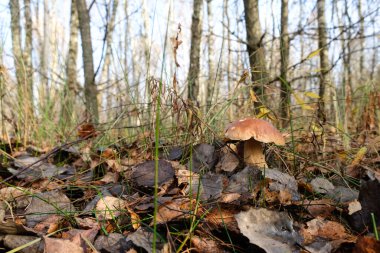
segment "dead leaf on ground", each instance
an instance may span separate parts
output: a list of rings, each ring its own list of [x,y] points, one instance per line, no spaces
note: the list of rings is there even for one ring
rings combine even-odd
[[[230,177],[228,186],[225,191],[225,192],[230,193],[244,193],[248,192],[253,191],[253,190],[257,184],[258,185],[261,180],[261,170],[258,169],[253,167],[247,166],[241,171],[237,173]]]
[[[339,247],[342,243],[347,242],[356,242],[356,237],[352,235],[347,232],[343,225],[337,222],[326,220],[322,217],[318,217],[308,222],[301,228],[300,233],[304,239],[304,243],[307,245],[321,239],[332,243],[332,245],[335,249]]]
[[[304,206],[310,214],[314,217],[315,217],[319,216],[324,218],[332,216],[331,215],[331,214],[335,209],[335,207],[333,201],[329,199],[319,199],[315,200],[305,201],[303,203]]]
[[[232,152],[230,148],[226,147],[225,147],[221,149],[221,156],[219,161],[217,165],[216,166],[216,172],[220,173],[220,172],[224,171],[225,172],[232,172],[237,168],[239,164],[239,160],[237,156],[233,153]]]
[[[298,184],[294,177],[288,174],[278,171],[280,170],[272,169],[264,169],[266,170],[262,172],[264,177],[270,179],[271,179],[269,183],[269,190],[278,192],[283,196],[279,196],[279,200],[285,203],[290,203],[287,199],[289,194],[291,195],[291,199],[292,201],[296,201],[300,200],[300,195],[298,191]],[[280,192],[283,191],[282,193]]]
[[[109,236],[103,235],[99,235],[96,239],[94,243],[95,248],[100,252],[125,252],[126,249],[127,251],[127,248],[124,242],[126,237],[121,234],[117,233],[111,233],[107,235]]]
[[[135,181],[137,185],[141,186],[150,187],[154,187],[155,164],[155,161],[148,161],[137,165],[133,168],[131,178]],[[174,179],[175,172],[172,166],[168,161],[159,159],[158,164],[158,187],[165,183],[169,181]]]
[[[349,213],[347,214],[351,215],[361,210],[362,208],[362,207],[359,201],[357,200],[355,200],[349,203],[348,204],[348,209]]]
[[[51,238],[45,237],[44,239],[45,243],[45,247],[44,252],[47,253],[85,253],[84,249],[79,245],[75,242],[69,241],[71,240],[63,239]]]
[[[229,251],[223,250],[220,246],[220,242],[218,242],[210,238],[205,237],[193,236],[191,238],[191,243],[192,245],[198,253],[207,253],[211,252],[216,253],[226,253]]]
[[[126,202],[124,200],[114,197],[110,196],[106,196],[102,198],[101,198],[96,205],[96,213],[97,217],[101,219],[110,220],[119,216],[120,216],[123,211],[125,211],[126,206]]]
[[[376,240],[374,237],[367,236],[363,236],[359,237],[352,252],[353,253],[376,253],[380,252],[380,241]]]
[[[191,207],[195,208],[196,204],[194,200],[191,206],[190,201],[188,198],[180,198],[164,203],[159,206],[156,221],[157,219],[157,223],[166,223],[173,220],[176,220],[189,217],[189,214],[192,208]]]
[[[237,193],[223,193],[219,200],[222,203],[230,203],[237,200],[241,197],[241,194]]]
[[[239,233],[240,233],[237,222],[235,218],[235,215],[240,212],[239,208],[237,207],[233,208],[232,206],[222,206],[218,207],[215,207],[207,213],[205,217],[205,221],[211,226],[217,228],[223,228],[225,227],[232,231]]]
[[[330,181],[326,179],[321,177],[316,177],[318,178],[314,178],[310,183],[312,185],[314,192],[323,194],[327,194],[329,192],[333,191],[335,187]]]
[[[141,228],[138,229],[138,230],[128,235],[126,240],[128,241],[132,241],[134,245],[135,245],[144,249],[149,253],[153,253],[152,247],[153,245],[153,233],[145,229]],[[168,244],[164,243],[165,242],[160,241],[160,237],[157,238],[156,247],[156,253],[170,253],[169,249]]]
[[[89,123],[84,123],[78,127],[78,133],[77,131],[78,137],[79,137],[83,139],[88,138],[95,137],[99,134],[98,133],[95,128],[93,124]]]
[[[196,145],[193,149],[192,156],[192,160],[190,164],[190,160],[187,165],[188,169],[198,173],[201,171],[208,171],[214,168],[215,165],[217,161],[217,155],[216,157],[215,147],[212,145],[204,143],[203,143]],[[191,164],[192,168],[189,168]]]
[[[3,239],[2,238],[2,243],[6,248],[10,249],[14,249],[21,246],[31,242],[37,239],[39,239],[40,238],[35,236],[17,235],[5,235]],[[19,252],[30,253],[38,253],[43,251],[43,247],[41,241],[39,241],[31,245],[22,251]]]
[[[37,194],[33,196],[30,204],[26,210],[25,214],[28,227],[33,227],[37,224],[45,220],[49,217],[54,215],[58,215],[63,216],[67,213],[70,213],[76,211],[70,200],[66,195],[59,191],[55,190]]]
[[[262,208],[257,209],[251,208],[250,210],[241,212],[235,215],[241,233],[248,238],[251,243],[254,244],[271,253],[291,253],[296,249],[294,245],[301,242],[300,237],[293,227],[293,222],[285,212],[278,212],[272,211]]]

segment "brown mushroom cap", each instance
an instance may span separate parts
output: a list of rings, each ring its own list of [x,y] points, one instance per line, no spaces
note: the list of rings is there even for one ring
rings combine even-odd
[[[249,118],[238,120],[231,123],[226,127],[225,134],[226,137],[232,140],[243,140],[241,141],[249,140],[251,137],[257,141],[265,143],[274,143],[277,145],[285,145],[285,140],[281,133],[269,122],[261,119]]]

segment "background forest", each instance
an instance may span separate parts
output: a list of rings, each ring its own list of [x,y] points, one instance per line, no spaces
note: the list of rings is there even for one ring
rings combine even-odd
[[[162,109],[164,113],[165,128],[181,129],[183,117],[176,119],[176,112],[196,109],[199,119],[217,129],[222,129],[226,122],[246,116],[269,117],[274,123],[285,128],[292,122],[295,128],[308,128],[315,123],[334,128],[348,147],[350,139],[361,133],[379,130],[379,2],[375,0],[309,1],[241,1],[233,0],[155,1],[151,0],[131,1],[49,1],[12,0],[0,2],[1,25],[1,127],[3,136],[11,135],[24,140],[46,141],[47,136],[67,137],[77,125],[84,121],[98,122],[102,129],[125,136],[136,134],[143,127],[150,127],[154,122],[151,112],[154,108],[158,91],[158,83],[162,83]]]

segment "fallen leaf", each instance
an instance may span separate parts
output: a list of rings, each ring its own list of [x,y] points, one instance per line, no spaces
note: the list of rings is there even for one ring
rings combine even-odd
[[[362,161],[364,157],[367,152],[367,148],[365,147],[363,147],[359,149],[354,158],[352,162],[351,161],[351,166],[356,166]]]
[[[257,209],[251,208],[250,210],[241,212],[235,215],[241,233],[248,238],[250,242],[262,248],[267,252],[274,253],[290,253],[296,250],[295,243],[300,243],[300,237],[294,229],[293,226],[293,222],[286,213],[272,211],[262,208]]]
[[[331,216],[331,213],[335,210],[335,206],[333,205],[333,201],[329,199],[320,199],[318,200],[305,201],[304,203],[304,206],[313,217],[317,217],[318,216],[326,218]]]
[[[216,253],[223,253],[227,252],[220,247],[220,242],[218,242],[209,238],[205,237],[193,236],[191,238],[191,243],[194,248],[195,248],[196,252],[201,253],[207,253],[211,252]]]
[[[55,191],[50,191],[42,193],[37,194],[33,196],[30,204],[27,208],[25,214],[26,219],[28,227],[33,227],[37,224],[45,220],[51,216],[58,215],[63,217],[66,213],[70,213],[76,211],[70,200],[67,196],[58,190],[53,190]]]
[[[121,212],[125,210],[126,203],[124,200],[114,197],[110,196],[106,196],[102,198],[101,198],[96,205],[96,215],[101,219],[110,220],[116,217],[120,216]]]
[[[380,252],[380,241],[376,240],[374,237],[366,236],[360,236],[357,241],[353,250],[352,249],[352,253],[376,253]]]
[[[63,239],[52,238],[44,237],[45,245],[44,253],[83,253],[85,252],[83,248],[79,245],[76,243],[69,240]]]
[[[158,209],[156,221],[160,224],[166,223],[173,220],[177,220],[181,218],[187,218],[192,208],[190,207],[194,208],[196,204],[190,205],[190,202],[188,198],[179,198],[181,199],[177,199],[161,204]]]
[[[131,178],[135,181],[137,185],[141,186],[150,187],[154,187],[155,167],[155,161],[148,161],[135,166],[132,170]],[[165,183],[174,179],[175,172],[172,166],[168,161],[160,159],[158,162],[158,187]]]
[[[323,217],[318,217],[306,223],[306,225],[301,228],[300,233],[303,237],[306,245],[313,243],[317,238],[322,239],[329,241],[335,241],[337,242],[335,246],[337,248],[341,243],[346,242],[353,242],[357,239],[355,237],[347,232],[343,225],[337,222],[325,220]]]
[[[359,201],[357,200],[355,200],[351,202],[348,205],[349,216],[350,215],[351,215],[361,210],[362,208],[362,207]]]

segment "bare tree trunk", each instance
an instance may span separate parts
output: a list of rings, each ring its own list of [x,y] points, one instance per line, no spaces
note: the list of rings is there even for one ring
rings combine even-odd
[[[42,44],[41,57],[40,55],[41,60],[40,73],[41,82],[42,90],[41,88],[40,103],[42,105],[47,105],[48,103],[49,95],[48,97],[49,87],[48,70],[48,66],[50,51],[50,37],[49,14],[49,2],[48,0],[44,0],[43,8],[44,12],[43,25],[43,37]]]
[[[16,70],[16,75],[17,81],[19,88],[23,86],[24,77],[23,64],[22,53],[21,42],[21,38],[20,15],[20,10],[19,1],[17,0],[10,0],[9,6],[10,4],[11,21],[11,25],[12,45],[12,49],[14,57],[14,63]]]
[[[14,63],[16,71],[17,87],[17,91],[18,111],[19,115],[18,120],[19,125],[23,125],[23,130],[21,133],[21,136],[26,144],[26,140],[28,133],[28,126],[27,119],[28,119],[27,115],[21,114],[24,110],[24,100],[25,98],[23,92],[26,81],[24,67],[24,63],[22,55],[21,40],[20,14],[19,0],[10,0],[9,4],[11,16],[11,26],[12,46],[12,50],[14,59]],[[22,122],[22,118],[24,119]]]
[[[151,93],[152,87],[149,86],[151,85],[150,78],[150,43],[151,39],[150,36],[150,32],[151,32],[149,19],[148,12],[147,0],[142,0],[142,4],[141,11],[143,22],[143,30],[142,34],[143,44],[143,51],[145,63],[142,68],[139,64],[135,65],[136,75],[137,79],[136,80],[137,90],[139,85],[141,75],[145,68],[144,84],[145,82],[145,98],[147,109],[148,120],[153,119],[151,115],[151,107],[149,104],[151,101]],[[136,64],[140,60],[136,60],[136,54],[134,60]]]
[[[289,61],[289,46],[288,23],[288,0],[281,0],[281,32],[280,41],[281,63],[280,79],[281,84],[280,105],[280,113],[281,117],[282,127],[286,127],[288,123],[289,119],[290,107],[290,85],[287,80],[287,72]]]
[[[188,83],[188,99],[194,102],[194,103],[198,103],[199,87],[200,60],[200,49],[202,33],[202,27],[201,16],[202,4],[203,0],[194,0],[193,5],[193,10],[191,30],[191,39],[190,60],[190,64],[187,81]]]
[[[362,11],[362,0],[358,0],[358,16],[360,21],[359,36],[361,37],[360,40],[360,50],[359,69],[359,76],[360,76],[359,80],[363,80],[364,60],[365,60],[364,51],[364,44],[365,40],[364,37],[365,33],[364,28],[364,19]]]
[[[259,16],[258,0],[244,0],[245,17],[247,37],[247,50],[249,54],[249,58],[251,71],[252,82],[254,86],[252,87],[254,92],[261,97],[264,93],[264,88],[263,84],[267,76],[266,65],[265,52],[262,43],[263,38],[264,34],[262,34]]]
[[[227,28],[226,30],[227,36],[227,47],[228,51],[227,60],[227,74],[226,72],[227,78],[227,89],[229,93],[232,91],[231,76],[231,41],[229,29],[230,29],[230,18],[228,10],[228,0],[224,0],[224,3],[223,12],[227,22],[226,24]],[[228,112],[229,121],[233,119],[234,107],[234,103],[231,103]],[[235,97],[234,94],[230,94],[233,96],[231,97]],[[238,59],[237,62],[239,62]]]
[[[30,119],[33,119],[34,115],[33,96],[33,76],[32,53],[32,26],[31,9],[31,5],[30,0],[24,0],[25,31],[25,40],[24,59],[26,72],[25,93],[26,98],[25,101],[25,108]]]
[[[318,30],[318,46],[320,50],[321,48],[320,55],[320,73],[319,92],[318,113],[317,115],[319,120],[324,123],[326,121],[325,106],[325,91],[330,82],[329,71],[328,47],[327,42],[327,37],[325,17],[325,0],[317,0],[317,8]]]
[[[214,49],[215,45],[215,39],[213,34],[214,30],[213,14],[212,3],[211,5],[212,0],[207,0],[207,4],[208,24],[209,32],[207,40],[208,52],[208,61],[209,71],[208,76],[207,89],[205,89],[205,94],[206,108],[206,112],[211,108],[214,90],[215,80],[215,65],[214,61],[215,61],[214,57],[215,53]]]
[[[105,109],[110,109],[112,106],[112,92],[110,72],[111,59],[112,49],[112,45],[113,39],[112,39],[115,23],[116,12],[117,10],[118,4],[118,0],[113,0],[113,2],[111,14],[107,23],[106,34],[106,50],[101,76],[102,83],[105,81],[107,89],[106,90],[106,99],[107,103],[106,104],[107,108]],[[109,6],[107,6],[107,13],[109,13]],[[108,116],[112,116],[111,115],[107,113]]]
[[[70,127],[73,117],[73,109],[75,106],[76,97],[79,91],[77,80],[77,67],[78,45],[78,31],[79,25],[78,18],[78,14],[76,6],[76,0],[72,0],[71,3],[70,29],[69,48],[66,65],[66,74],[67,78],[64,90],[62,109],[62,117],[65,125]]]
[[[93,53],[91,36],[90,23],[89,11],[87,10],[86,1],[84,0],[77,0],[77,7],[78,11],[79,23],[82,45],[82,53],[84,69],[84,75],[85,79],[84,88],[86,109],[89,114],[91,121],[98,122],[99,116],[98,112],[97,89],[95,82],[95,77],[93,59]]]

